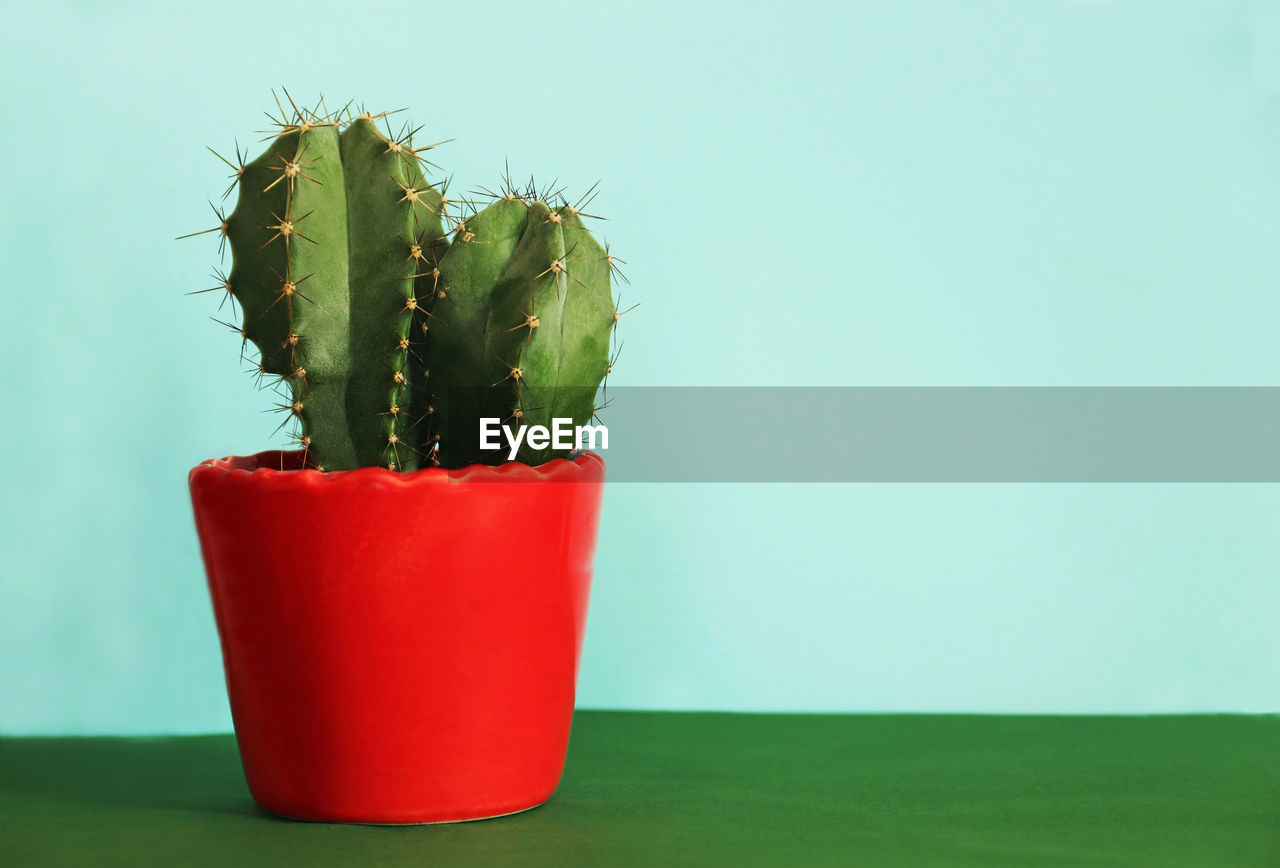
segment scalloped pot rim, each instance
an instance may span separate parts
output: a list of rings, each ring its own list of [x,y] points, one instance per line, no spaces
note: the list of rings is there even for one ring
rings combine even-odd
[[[323,471],[300,467],[302,451],[263,451],[250,456],[231,456],[203,461],[189,472],[190,484],[212,484],[222,480],[238,479],[259,481],[263,484],[333,485],[358,481],[402,486],[415,485],[452,484],[463,482],[576,482],[598,483],[604,480],[605,461],[598,454],[584,450],[575,460],[559,458],[534,467],[514,461],[495,466],[478,464],[456,469],[426,468],[408,472],[400,472],[381,467],[366,467],[349,470]]]

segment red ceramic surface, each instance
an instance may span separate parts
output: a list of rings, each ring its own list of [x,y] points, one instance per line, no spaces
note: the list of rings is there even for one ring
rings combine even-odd
[[[297,453],[271,453],[205,462],[190,472],[190,488],[222,646],[236,734],[250,791],[264,809],[292,818],[370,823],[421,823],[477,819],[525,810],[547,801],[559,781],[567,748],[604,478],[604,461],[593,453],[532,468],[521,465],[396,473],[380,468],[324,473],[300,468]]]

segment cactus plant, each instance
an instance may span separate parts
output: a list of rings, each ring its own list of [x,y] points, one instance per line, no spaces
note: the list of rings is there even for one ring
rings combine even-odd
[[[428,360],[433,395],[440,413],[440,459],[449,466],[487,461],[469,420],[489,417],[548,426],[553,418],[571,419],[574,425],[584,425],[594,414],[596,388],[608,372],[609,339],[616,317],[610,291],[608,255],[587,231],[576,208],[566,204],[552,206],[541,200],[530,202],[510,192],[461,224],[439,270],[443,293],[430,321]],[[525,443],[518,452],[520,460],[534,465],[550,458],[550,449],[532,449]]]
[[[612,297],[611,278],[619,261],[597,242],[583,222],[583,199],[571,205],[562,194],[515,188],[509,181],[483,210],[470,201],[451,203],[423,174],[427,164],[407,127],[397,136],[378,128],[385,115],[301,109],[289,98],[290,112],[281,107],[272,139],[262,155],[246,164],[237,149],[232,186],[240,188],[235,209],[214,228],[230,246],[234,265],[218,286],[238,302],[242,348],[255,345],[257,377],[281,389],[278,410],[299,427],[295,434],[309,465],[325,471],[377,465],[404,472],[435,464],[449,468],[506,460],[507,451],[480,449],[480,419],[493,417],[510,424],[549,424],[558,417],[585,426],[595,414],[597,390],[611,368],[609,350],[619,316]],[[517,459],[535,465],[566,454],[567,450],[522,444]]]

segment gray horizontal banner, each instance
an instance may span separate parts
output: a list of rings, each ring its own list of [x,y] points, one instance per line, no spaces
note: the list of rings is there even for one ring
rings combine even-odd
[[[610,388],[600,417],[609,429],[609,449],[595,449],[605,457],[611,482],[1280,482],[1280,387],[1037,387],[661,388]]]

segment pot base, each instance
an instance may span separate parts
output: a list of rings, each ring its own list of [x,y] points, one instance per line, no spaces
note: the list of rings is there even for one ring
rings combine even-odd
[[[291,816],[273,811],[259,806],[261,810],[274,816],[297,822],[334,824],[343,825],[356,825],[374,827],[403,827],[456,824],[483,821],[518,815],[534,810],[546,804],[548,800],[544,800],[528,807],[496,814],[456,819],[435,820],[416,822],[389,822],[313,819]]]

